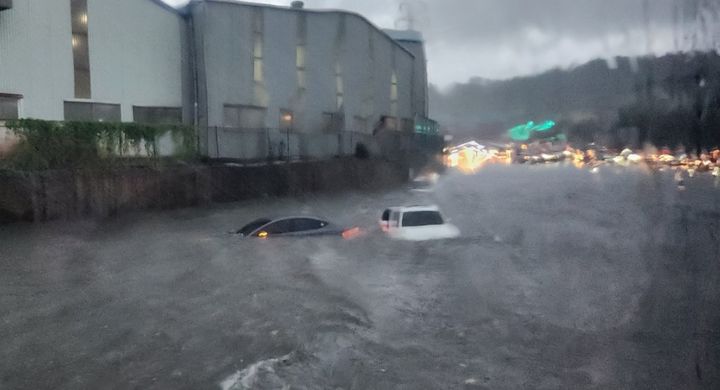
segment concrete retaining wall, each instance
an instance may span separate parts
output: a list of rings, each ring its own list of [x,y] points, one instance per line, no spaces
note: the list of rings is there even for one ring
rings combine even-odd
[[[311,192],[324,192],[354,190],[366,190],[390,187],[405,182],[408,177],[408,167],[402,164],[376,160],[337,159],[330,161],[271,165],[251,167],[212,166],[174,167],[161,169],[129,168],[103,172],[87,171],[50,171],[30,173],[0,172],[0,223],[27,221],[32,222],[73,219],[87,217],[106,217],[129,211],[155,209],[171,209],[245,200],[263,196],[288,196]]]

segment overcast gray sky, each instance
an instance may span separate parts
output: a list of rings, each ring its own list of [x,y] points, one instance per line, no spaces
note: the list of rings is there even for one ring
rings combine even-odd
[[[675,28],[674,5],[678,0],[408,0],[305,0],[306,7],[345,9],[359,12],[382,28],[393,28],[404,13],[399,11],[401,3],[411,3],[417,28],[426,36],[431,83],[444,87],[476,77],[491,79],[502,79],[537,73],[556,67],[567,67],[600,57],[606,58],[617,55],[662,54],[680,47],[684,39],[682,29]],[[255,2],[288,6],[290,0],[268,0]],[[169,3],[183,3],[187,0],[165,0]],[[643,5],[646,1],[650,5],[646,13]]]

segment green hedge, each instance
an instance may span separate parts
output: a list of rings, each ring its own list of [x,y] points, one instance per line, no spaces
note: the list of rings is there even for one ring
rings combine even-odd
[[[27,119],[6,122],[6,126],[20,138],[20,142],[4,163],[5,167],[27,170],[37,170],[67,168],[92,168],[124,163],[128,160],[154,162],[160,158],[157,143],[160,136],[170,133],[175,143],[176,153],[175,158],[185,160],[194,158],[196,154],[195,134],[192,127],[177,125],[161,125],[155,126],[132,123],[80,122],[62,122]]]

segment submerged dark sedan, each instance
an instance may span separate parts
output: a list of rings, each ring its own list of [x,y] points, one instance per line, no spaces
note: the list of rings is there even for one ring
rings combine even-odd
[[[325,236],[341,236],[345,238],[350,238],[360,232],[358,228],[345,229],[320,218],[303,216],[304,217],[286,217],[273,219],[265,218],[258,219],[251,222],[236,232],[238,234],[244,237],[264,238],[275,237]]]

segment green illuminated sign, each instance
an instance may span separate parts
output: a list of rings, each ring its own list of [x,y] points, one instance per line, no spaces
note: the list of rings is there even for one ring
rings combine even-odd
[[[517,141],[526,141],[533,137],[533,133],[540,132],[546,132],[550,130],[556,126],[556,123],[553,121],[547,121],[536,125],[532,120],[526,124],[517,126],[509,130],[508,132],[512,140]]]

